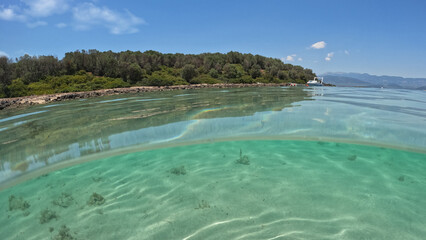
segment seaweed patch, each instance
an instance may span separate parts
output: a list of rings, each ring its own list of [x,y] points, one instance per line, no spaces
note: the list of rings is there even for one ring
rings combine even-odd
[[[210,208],[210,204],[206,201],[204,200],[200,200],[202,201],[198,203],[198,207],[194,208],[197,209],[203,209]]]
[[[172,174],[179,175],[186,175],[186,172],[187,174],[185,167],[183,166],[179,166],[181,167],[176,167],[171,169],[170,171]]]
[[[61,207],[66,208],[73,204],[74,200],[72,196],[73,195],[71,195],[67,193],[62,193],[58,198],[51,202],[53,203],[53,204]]]
[[[57,220],[59,217],[56,213],[56,212],[47,208],[41,212],[39,220],[40,220],[40,224],[48,223],[49,222],[53,219]]]
[[[23,211],[29,208],[30,206],[30,204],[21,197],[15,197],[14,195],[10,195],[12,196],[9,196],[9,211],[18,210],[23,210]]]
[[[94,182],[98,182],[103,181],[103,178],[98,176],[96,177],[92,177],[92,179]]]
[[[95,205],[97,206],[101,205],[105,203],[105,199],[102,195],[95,193],[93,193],[90,197],[87,203],[87,204],[91,206]]]
[[[240,158],[235,161],[237,164],[250,165],[250,161],[247,155],[243,155],[242,152],[241,148],[240,150]]]
[[[62,225],[58,233],[53,239],[54,240],[72,240],[77,239],[71,235],[70,230],[66,225]]]

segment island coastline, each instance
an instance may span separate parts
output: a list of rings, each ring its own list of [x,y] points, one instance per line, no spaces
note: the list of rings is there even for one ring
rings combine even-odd
[[[11,98],[0,98],[0,110],[23,107],[34,105],[45,104],[68,100],[79,99],[83,99],[95,97],[114,95],[130,93],[137,93],[150,92],[180,90],[197,89],[210,88],[232,88],[255,87],[269,87],[290,86],[290,83],[266,83],[244,84],[221,83],[219,84],[199,84],[183,85],[161,86],[136,86],[125,88],[102,89],[98,90],[79,92],[60,93],[43,95],[36,95]]]

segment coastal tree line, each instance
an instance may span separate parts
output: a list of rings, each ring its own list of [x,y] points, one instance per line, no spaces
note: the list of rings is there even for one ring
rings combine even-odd
[[[255,55],[236,52],[220,53],[186,54],[165,54],[154,51],[125,51],[117,53],[110,51],[103,52],[96,50],[79,50],[66,53],[63,59],[52,56],[34,56],[24,55],[14,60],[4,57],[0,57],[0,97],[14,97],[28,95],[64,92],[84,91],[118,87],[141,86],[145,85],[152,86],[178,85],[204,83],[212,84],[217,83],[278,83],[291,82],[304,83],[316,76],[311,70],[300,66],[284,63],[278,59]]]

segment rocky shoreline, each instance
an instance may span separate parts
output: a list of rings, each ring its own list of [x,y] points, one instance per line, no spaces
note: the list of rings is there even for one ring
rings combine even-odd
[[[150,92],[161,91],[182,90],[191,89],[214,88],[233,88],[254,87],[277,86],[288,86],[291,84],[283,83],[279,84],[267,83],[258,83],[256,84],[199,84],[187,85],[165,86],[155,87],[157,86],[142,86],[126,88],[105,89],[92,91],[82,92],[61,93],[45,95],[29,96],[24,97],[8,98],[4,98],[0,99],[0,110],[19,107],[41,104],[45,104],[53,102],[57,102],[67,100],[87,98],[128,93],[133,93]]]

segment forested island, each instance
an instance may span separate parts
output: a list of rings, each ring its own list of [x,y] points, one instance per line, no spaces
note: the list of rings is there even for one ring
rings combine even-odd
[[[168,86],[177,85],[231,83],[237,84],[266,83],[285,83],[289,82],[304,83],[316,76],[311,70],[300,66],[284,63],[279,59],[237,52],[192,54],[165,54],[152,50],[143,52],[137,51],[125,51],[117,53],[111,51],[101,52],[97,50],[79,50],[66,53],[64,58],[60,60],[54,56],[33,56],[25,55],[14,60],[4,57],[0,57],[0,98],[5,98],[35,95],[88,91],[102,89],[121,88],[135,86]]]

